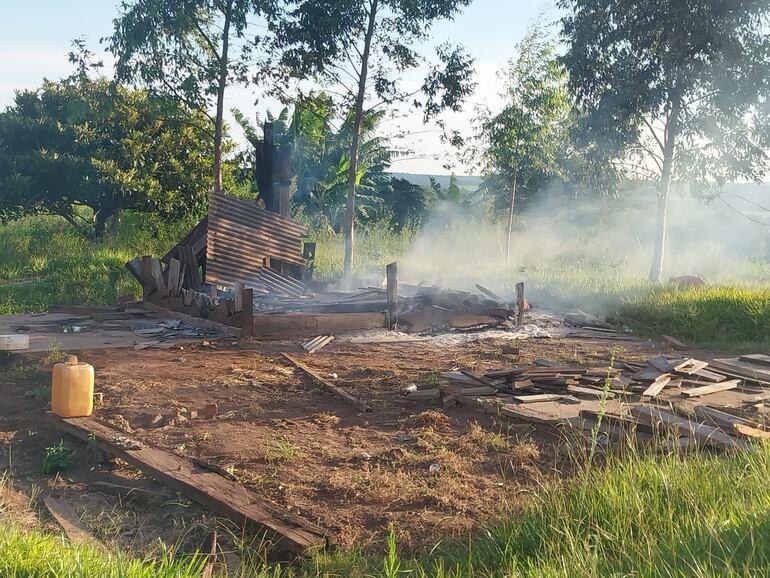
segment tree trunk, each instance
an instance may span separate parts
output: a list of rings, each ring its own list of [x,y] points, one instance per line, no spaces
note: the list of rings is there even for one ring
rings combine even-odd
[[[358,154],[361,126],[364,113],[364,104],[368,71],[368,65],[375,26],[379,0],[371,0],[368,25],[361,61],[361,67],[359,77],[358,91],[355,104],[353,134],[351,147],[347,189],[347,200],[344,224],[343,225],[345,237],[343,276],[348,279],[352,273],[352,266],[354,243],[355,202],[357,169],[358,165]]]
[[[663,148],[663,161],[660,181],[658,186],[657,199],[656,234],[653,261],[649,277],[652,282],[658,282],[662,280],[665,261],[667,234],[668,199],[672,180],[673,166],[675,147],[679,129],[678,123],[680,112],[680,104],[676,101],[672,106],[672,110],[665,130]]]
[[[222,189],[222,151],[223,129],[224,99],[228,76],[228,71],[229,33],[231,24],[233,0],[229,0],[226,6],[224,17],[222,51],[219,63],[219,77],[218,81],[214,139],[214,193],[221,193]]]
[[[509,215],[507,231],[506,248],[506,264],[509,264],[510,260],[511,241],[516,193],[517,185],[517,172],[515,172],[512,180],[511,197],[509,211]]]

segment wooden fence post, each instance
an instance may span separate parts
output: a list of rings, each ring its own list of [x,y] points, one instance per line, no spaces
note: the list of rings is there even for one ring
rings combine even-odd
[[[520,282],[516,284],[517,314],[517,326],[523,325],[524,312],[525,308],[524,283]]]
[[[387,265],[386,269],[387,283],[388,322],[388,328],[392,330],[396,328],[398,319],[398,281],[397,277],[398,273],[398,266],[396,261]]]
[[[242,306],[241,319],[241,337],[252,337],[254,334],[254,297],[252,288],[243,288],[241,295]]]

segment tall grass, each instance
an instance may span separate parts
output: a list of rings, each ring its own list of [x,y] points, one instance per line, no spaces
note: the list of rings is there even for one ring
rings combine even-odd
[[[9,524],[2,524],[0,528],[0,576],[7,578],[86,578],[90,577],[111,578],[191,578],[200,576],[206,560],[203,556],[174,557],[163,551],[157,556],[142,560],[130,557],[118,552],[107,553],[90,546],[75,545],[60,537],[36,531],[24,530]]]
[[[619,309],[619,317],[643,334],[654,335],[667,334],[674,335],[699,345],[739,351],[748,349],[765,350],[770,344],[770,289],[762,287],[721,286],[679,290],[657,288],[624,303]]]
[[[387,264],[397,260],[407,252],[414,237],[414,232],[407,228],[398,233],[391,232],[384,223],[356,230],[354,241],[353,273],[355,277],[383,276]],[[344,250],[344,240],[342,234],[326,231],[317,231],[310,234],[309,240],[318,243],[315,262],[315,276],[320,279],[334,279],[342,277]]]
[[[83,304],[104,305],[113,304],[119,295],[138,292],[140,288],[124,267],[125,262],[138,255],[147,254],[163,255],[192,225],[186,222],[165,224],[149,216],[126,214],[119,228],[100,241],[91,241],[81,236],[63,219],[53,216],[28,217],[0,226],[0,314],[9,314],[31,311],[44,311],[52,304]]]

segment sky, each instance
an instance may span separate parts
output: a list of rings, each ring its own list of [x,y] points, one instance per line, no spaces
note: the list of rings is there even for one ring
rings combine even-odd
[[[99,53],[105,49],[98,41],[112,32],[112,21],[118,14],[118,2],[111,0],[30,0],[26,2],[0,0],[0,110],[12,103],[15,90],[36,88],[44,78],[54,80],[70,74],[72,69],[66,58],[73,38],[84,37],[92,51]],[[447,41],[464,45],[469,53],[476,58],[476,79],[478,86],[474,95],[465,105],[463,112],[444,115],[448,128],[458,130],[467,135],[477,106],[496,107],[501,86],[496,72],[513,56],[515,44],[523,38],[529,24],[557,16],[552,0],[475,0],[468,8],[453,21],[439,23],[434,29],[431,41],[419,49],[430,57],[436,44]],[[404,111],[404,115],[385,128],[393,134],[404,132],[410,134],[394,144],[411,152],[393,164],[392,171],[430,174],[469,173],[471,168],[457,162],[454,151],[441,142],[439,129],[434,125],[423,125],[421,114]],[[264,113],[266,108],[277,110],[278,104],[263,99],[255,106],[255,90],[234,87],[228,90],[226,109],[238,108],[246,114]],[[418,82],[419,75],[413,74],[403,80],[406,86]],[[106,72],[110,72],[110,58],[104,54]],[[231,130],[237,141],[242,137],[237,130]]]

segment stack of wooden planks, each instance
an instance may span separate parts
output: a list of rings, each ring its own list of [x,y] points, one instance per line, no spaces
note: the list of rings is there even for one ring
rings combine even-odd
[[[406,400],[441,403],[446,408],[462,405],[493,415],[536,424],[593,426],[604,417],[603,427],[611,428],[632,425],[647,433],[657,426],[672,429],[691,441],[721,448],[735,447],[735,438],[770,438],[770,430],[765,431],[763,419],[748,421],[718,410],[719,402],[710,410],[702,409],[721,393],[735,391],[744,397],[737,399],[750,405],[765,388],[770,388],[770,356],[751,355],[708,362],[695,359],[660,356],[642,362],[626,361],[591,365],[565,364],[545,359],[535,360],[532,364],[512,366],[480,374],[463,371],[443,372],[438,387],[419,388],[404,392]]]

